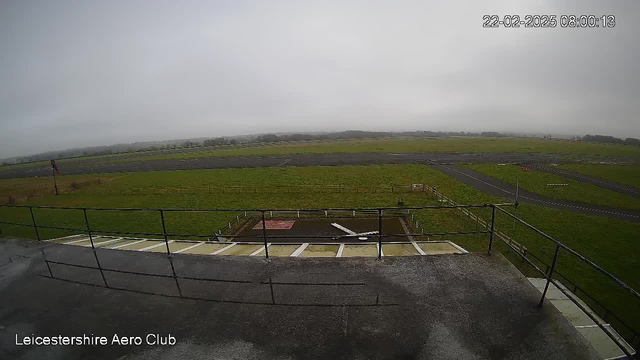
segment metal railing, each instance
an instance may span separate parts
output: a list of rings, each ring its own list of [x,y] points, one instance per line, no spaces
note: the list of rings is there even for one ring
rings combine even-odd
[[[619,340],[617,336],[613,333],[583,304],[576,300],[562,284],[558,284],[557,280],[553,279],[553,274],[558,274],[574,286],[574,290],[579,288],[572,282],[555,270],[558,260],[561,251],[568,253],[597,271],[610,280],[617,286],[623,289],[634,297],[635,299],[640,300],[640,293],[609,272],[561,242],[555,239],[549,235],[504,209],[499,205],[493,206],[494,216],[496,209],[548,240],[554,244],[554,254],[550,265],[545,264],[541,259],[530,252],[524,254],[520,252],[508,242],[503,241],[507,247],[517,253],[521,258],[524,263],[525,261],[546,279],[546,282],[538,306],[542,307],[550,284],[552,284],[583,311],[622,351],[630,360],[636,356]],[[631,346],[637,351],[640,336],[636,330],[621,320],[621,318],[605,307],[600,302],[594,301],[600,306],[605,309],[607,314],[603,317],[605,320],[608,315],[614,316],[618,322],[633,334],[629,340]],[[529,255],[547,267],[544,271],[526,256]],[[583,290],[582,293],[586,295],[591,300],[596,300]]]
[[[413,207],[341,208],[309,209],[201,209],[149,208],[95,208],[13,205],[0,205],[2,207],[29,209],[31,224],[0,221],[0,224],[28,227],[32,227],[38,240],[42,240],[39,229],[53,229],[87,233],[98,267],[102,269],[96,254],[96,249],[93,239],[96,233],[104,233],[124,235],[158,236],[164,240],[167,254],[171,258],[169,237],[178,237],[185,236],[199,238],[207,238],[212,235],[169,233],[166,228],[165,213],[174,212],[210,212],[240,213],[246,216],[258,216],[262,226],[262,234],[258,236],[250,235],[233,235],[233,238],[250,238],[263,241],[253,243],[263,244],[265,257],[269,258],[269,242],[278,239],[335,239],[334,235],[267,235],[266,218],[275,214],[304,215],[323,214],[328,217],[329,213],[336,214],[355,214],[356,211],[378,219],[378,233],[374,235],[378,241],[362,241],[357,244],[377,244],[378,252],[377,257],[382,259],[382,246],[384,238],[397,237],[411,237],[437,235],[489,234],[487,251],[490,255],[496,237],[502,241],[505,245],[546,278],[546,283],[539,304],[543,305],[549,285],[553,284],[570,299],[604,331],[630,359],[633,355],[626,346],[582,304],[574,299],[563,286],[559,286],[553,278],[553,274],[560,274],[555,270],[560,251],[570,254],[597,271],[639,300],[640,294],[615,276],[574,250],[504,209],[505,206],[517,206],[517,203],[466,205],[455,204],[444,205]],[[491,221],[483,224],[490,230],[462,232],[427,233],[423,231],[398,234],[384,234],[383,221],[384,216],[396,216],[418,210],[459,209],[471,217],[470,209],[491,208]],[[524,251],[522,245],[513,242],[510,238],[500,236],[495,227],[497,211],[507,215],[516,221],[544,237],[555,245],[554,255],[552,261],[543,272],[529,257],[533,258],[543,263],[539,258],[530,252]],[[162,232],[138,232],[97,229],[91,227],[86,211],[111,212],[118,211],[156,213],[162,226]],[[33,209],[82,210],[85,225],[85,229],[56,226],[38,225]],[[630,342],[637,350],[638,331],[626,324],[616,315],[598,302],[610,314],[633,333]],[[286,244],[304,244],[300,242],[286,242]],[[416,241],[399,241],[398,243],[412,243]],[[581,291],[591,299],[595,299],[583,290]],[[577,285],[570,281],[576,290]],[[479,217],[473,215],[478,222]],[[238,223],[240,217],[236,216]]]
[[[279,214],[285,213],[310,216],[314,214],[322,214],[326,217],[330,214],[365,214],[378,219],[378,233],[373,236],[377,238],[377,242],[361,241],[357,244],[378,244],[378,258],[382,258],[382,243],[385,238],[405,238],[436,235],[445,236],[484,234],[490,233],[486,230],[431,233],[420,232],[398,233],[383,233],[383,216],[397,216],[411,210],[463,209],[472,208],[494,208],[498,205],[505,206],[515,205],[510,203],[504,204],[456,205],[455,206],[445,205],[413,207],[343,208],[303,209],[191,209],[161,208],[95,208],[17,205],[0,205],[0,207],[29,209],[31,224],[0,221],[0,224],[33,228],[37,239],[41,240],[39,229],[51,229],[87,233],[92,247],[95,249],[93,239],[96,234],[107,234],[153,236],[164,238],[168,256],[171,255],[169,244],[169,237],[211,238],[213,234],[193,234],[171,233],[166,230],[165,213],[172,212],[199,212],[208,213],[219,212],[244,214],[242,216],[257,215],[262,223],[262,236],[233,234],[232,238],[251,239],[261,242],[264,246],[265,257],[269,259],[268,246],[270,241],[281,239],[335,239],[336,235],[268,235],[266,231],[266,217],[272,217],[274,213]],[[86,211],[122,212],[145,212],[157,213],[159,222],[162,227],[162,232],[120,231],[92,228]],[[37,224],[33,209],[77,210],[82,211],[85,228],[75,228]],[[491,232],[488,250],[490,253],[493,236]],[[397,241],[394,243],[412,243],[416,241]],[[303,244],[303,242],[287,242],[287,244]],[[240,222],[240,214],[236,218],[236,222]],[[350,238],[350,235],[345,235],[341,238]],[[233,226],[230,221],[229,227]]]

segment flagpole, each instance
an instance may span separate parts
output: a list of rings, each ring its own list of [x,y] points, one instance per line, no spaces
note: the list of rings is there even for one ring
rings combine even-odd
[[[54,183],[55,191],[56,195],[59,195],[58,190],[56,178],[56,174],[55,169],[52,168]]]

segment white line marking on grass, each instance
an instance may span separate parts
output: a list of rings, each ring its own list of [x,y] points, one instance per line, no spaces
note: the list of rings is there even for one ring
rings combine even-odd
[[[378,243],[377,245],[376,243],[377,249],[382,257],[384,257],[384,253],[381,248],[381,245]]]
[[[81,236],[86,236],[83,234],[77,234],[75,235],[71,235],[63,237],[57,238],[52,239],[44,240],[44,242],[49,242],[63,240],[69,239]]]
[[[574,327],[577,328],[579,329],[582,328],[591,328],[600,327],[596,324],[591,324],[593,325],[579,325]],[[607,326],[610,324],[603,324],[603,326]]]
[[[412,243],[414,247],[420,255],[426,255],[426,254],[418,245],[415,241],[412,241]]]
[[[94,246],[96,246],[104,244],[112,243],[122,239],[123,238],[118,238],[110,240],[109,240],[98,243],[94,243]]]
[[[153,249],[164,245],[168,243],[169,244],[174,242],[174,240],[170,240],[167,242],[162,242],[159,244],[152,245],[141,249],[136,250],[138,251],[145,251]]]
[[[265,250],[265,247],[263,246],[261,247],[257,250],[250,254],[249,256],[255,256],[259,254]],[[267,248],[271,246],[271,243],[268,243],[267,246]]]
[[[298,257],[309,245],[309,243],[304,243],[289,256],[292,257]]]
[[[231,244],[216,251],[215,251],[209,255],[216,255],[236,245],[238,243],[231,243]]]
[[[142,240],[140,240],[129,243],[123,244],[117,246],[111,247],[108,248],[110,249],[117,249],[128,246],[140,243],[148,240],[144,239]]]
[[[344,250],[345,244],[343,243],[341,243],[337,253],[336,256],[337,257],[342,257],[342,254]]]
[[[194,248],[200,246],[204,244],[206,242],[199,242],[194,245],[190,246],[174,252],[174,254],[177,253],[181,253]]]
[[[468,254],[468,251],[456,244],[450,241],[445,241],[456,248],[462,252],[466,254],[467,252]]]
[[[66,242],[65,242],[62,244],[69,245],[77,243],[84,241],[88,241],[90,240],[88,236],[87,238],[83,239],[77,240]]]

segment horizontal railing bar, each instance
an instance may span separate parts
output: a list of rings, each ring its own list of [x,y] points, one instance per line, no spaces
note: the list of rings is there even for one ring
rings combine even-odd
[[[620,286],[628,291],[635,296],[640,299],[640,293],[639,293],[622,281],[612,274],[602,268],[593,262],[582,255],[578,253],[574,250],[561,243],[560,244],[561,247],[584,262],[596,269],[614,281]]]
[[[68,228],[64,227],[58,227],[54,226],[44,225],[37,224],[37,228],[58,229],[57,230],[77,231],[80,232],[86,231],[86,229]],[[33,225],[30,226],[33,227]]]
[[[555,244],[560,244],[560,242],[554,239],[554,238],[547,234],[521,219],[514,215],[503,209],[498,205],[496,205],[496,208],[519,222],[533,230],[541,235],[551,241]]]
[[[569,247],[538,229],[532,225],[528,224],[528,223],[496,205],[499,210],[508,215],[519,222],[528,227],[567,251],[611,279],[618,285],[623,288],[629,292],[637,298],[640,299],[640,294],[632,288],[612,274],[602,268],[593,262]]]
[[[33,227],[33,224],[26,224],[18,223],[6,222],[0,221],[0,224],[12,225],[17,226],[24,226]]]
[[[501,204],[460,205],[441,205],[414,207],[387,207],[365,208],[326,208],[304,209],[200,209],[194,208],[190,209],[170,208],[98,208],[76,207],[37,206],[5,204],[0,205],[0,207],[26,208],[43,209],[77,210],[98,211],[152,211],[179,212],[232,212],[255,211],[259,212],[298,211],[364,211],[393,210],[410,210],[433,209],[447,209],[470,208],[480,208],[498,206],[512,206],[516,203],[505,203]]]
[[[524,255],[520,252],[514,247],[510,244],[502,240],[504,244],[512,250],[524,260],[528,263],[537,271],[544,276],[547,274],[543,271],[536,265]]]
[[[598,327],[605,332],[605,333],[610,339],[614,341],[617,346],[622,350],[629,359],[633,359],[633,356],[621,342],[602,324],[598,320],[595,316],[582,305],[572,297],[568,293],[563,287],[556,284],[556,280],[551,277],[549,279],[554,285],[559,290],[567,297],[572,300],[573,303],[580,308],[580,310],[588,316],[591,320],[595,322]]]
[[[111,286],[107,286],[84,282],[67,279],[59,278],[41,274],[40,277],[66,282],[85,285],[102,288],[131,292],[139,294],[153,295],[170,298],[178,298],[182,299],[204,301],[216,303],[238,304],[251,305],[281,306],[286,307],[385,307],[398,306],[398,303],[380,304],[306,304],[284,303],[258,302],[254,302],[234,300],[221,300],[202,298],[189,296],[185,296],[162,294],[130,289]]]
[[[633,328],[622,320],[617,314],[613,312],[583,289],[557,270],[553,272],[564,279],[572,285],[578,290],[579,290],[592,301],[597,305],[603,309],[604,309],[624,327],[635,335],[639,334]],[[527,252],[525,258],[529,264],[534,265],[526,257],[531,257],[535,259],[544,265],[549,266],[545,261],[536,256],[535,253]],[[502,240],[508,246],[522,257],[522,254],[517,251],[513,246]],[[542,275],[547,276],[544,272],[536,266],[536,270],[540,272]]]
[[[265,285],[285,285],[308,286],[364,286],[368,284],[360,282],[356,283],[319,283],[297,282],[291,282],[265,281],[255,282],[248,280],[213,279],[207,278],[202,278],[183,276],[175,276],[175,278],[189,280],[207,281],[216,282],[244,283],[249,284],[251,283]],[[50,260],[44,260],[48,263],[67,266],[74,267],[111,272],[128,274],[145,276],[169,278],[174,278],[174,275],[155,274],[131,271],[105,268],[61,262]]]

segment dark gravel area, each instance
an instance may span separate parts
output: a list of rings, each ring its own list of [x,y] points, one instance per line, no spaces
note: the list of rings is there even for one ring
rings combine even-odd
[[[640,222],[640,211],[621,209],[601,206],[585,203],[557,199],[544,196],[521,189],[519,189],[518,202],[559,209],[589,215],[602,216],[615,219],[636,222]],[[509,199],[511,202],[515,199],[516,187],[489,176],[483,174],[469,169],[452,165],[432,165],[432,167],[460,181],[488,194]]]
[[[104,281],[97,270],[51,264],[54,279],[41,276],[49,273],[38,245],[25,240],[1,239],[0,246],[4,258],[0,265],[0,358],[7,359],[221,359],[598,359],[597,354],[577,331],[553,306],[536,307],[540,293],[502,255],[475,254],[388,258],[381,261],[373,259],[306,259],[284,258],[267,261],[261,258],[175,255],[172,260],[180,281],[169,278],[106,272]],[[83,335],[106,336],[110,342],[114,334],[121,336],[171,335],[177,342],[171,346],[82,346],[16,346],[16,337],[31,336]],[[161,254],[99,249],[97,254],[103,267],[157,274],[172,274],[169,258]],[[93,266],[96,260],[90,248],[48,244],[44,250],[50,260]]]

